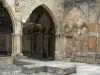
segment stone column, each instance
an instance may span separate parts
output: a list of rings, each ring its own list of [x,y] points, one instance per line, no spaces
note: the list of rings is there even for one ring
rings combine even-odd
[[[23,56],[22,51],[22,34],[14,34],[13,32],[12,37],[12,54],[13,64],[15,60],[20,57]]]
[[[59,35],[55,35],[55,60],[59,60],[60,59],[59,54],[59,39],[60,39]]]
[[[55,40],[55,60],[59,60],[63,59],[61,52],[62,50],[62,40],[60,35],[56,35]]]

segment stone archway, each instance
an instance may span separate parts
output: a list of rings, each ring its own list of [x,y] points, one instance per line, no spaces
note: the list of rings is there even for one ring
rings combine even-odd
[[[7,1],[1,0],[0,1],[0,52],[1,54],[0,55],[7,56],[11,56],[12,52],[12,46],[13,48],[12,43],[12,33],[14,33],[14,28],[15,22],[13,13],[11,7],[5,2]]]
[[[0,0],[0,2],[2,5],[7,11],[10,17],[12,24],[13,29],[13,33],[15,33],[15,27],[16,23],[14,14],[12,9],[5,0]]]
[[[29,18],[25,24],[23,30],[23,54],[29,56],[37,58],[54,58],[55,54],[54,55],[55,49],[55,27],[54,22],[51,15],[50,16],[49,11],[46,10],[44,6],[43,8],[44,5],[41,5],[37,7],[31,14]],[[24,53],[28,53],[28,55],[26,54]]]

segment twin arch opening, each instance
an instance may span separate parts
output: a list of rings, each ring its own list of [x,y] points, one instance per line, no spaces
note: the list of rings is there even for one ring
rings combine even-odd
[[[24,56],[32,57],[37,58],[45,58],[54,59],[55,53],[54,55],[55,49],[55,27],[54,22],[51,16],[47,10],[42,6],[41,5],[37,7],[31,14],[29,18],[25,24],[23,30],[22,46],[22,52]],[[11,16],[8,11],[5,7],[4,8],[1,2],[0,5],[0,55],[7,56],[11,56],[12,50],[12,33],[15,33],[12,31],[16,31],[14,29],[13,23],[14,23]]]

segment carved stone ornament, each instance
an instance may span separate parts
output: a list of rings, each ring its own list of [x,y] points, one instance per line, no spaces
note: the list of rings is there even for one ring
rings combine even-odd
[[[73,36],[71,29],[68,25],[65,25],[64,30],[64,35],[68,38],[69,36],[69,38]]]
[[[15,0],[15,12],[20,12],[19,3],[19,1],[17,0]]]

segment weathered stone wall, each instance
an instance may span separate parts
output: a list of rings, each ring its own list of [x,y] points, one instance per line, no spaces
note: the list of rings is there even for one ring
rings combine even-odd
[[[66,37],[67,42],[64,48],[65,48],[65,49],[64,53],[65,51],[67,55],[66,56],[68,55],[73,57],[73,54],[76,52],[78,53],[79,52],[79,53],[82,52],[87,52],[81,57],[86,56],[90,58],[92,57],[95,60],[96,55],[95,54],[96,53],[100,52],[99,48],[98,44],[99,45],[98,39],[100,36],[100,32],[99,34],[98,28],[100,31],[99,24],[99,9],[100,3],[99,5],[99,0],[95,1],[97,0],[79,0],[75,2],[73,2],[71,0],[65,2],[68,2],[72,5],[70,7],[72,8],[69,9],[68,7],[68,11],[65,7],[66,10],[63,18],[62,19],[62,23],[63,27],[62,28],[62,32],[64,32],[64,35],[67,35],[67,39]],[[82,36],[82,32],[83,33],[81,28],[83,27],[84,21],[86,25],[86,29],[87,28],[89,29],[89,33],[88,33],[90,42],[87,43],[89,43],[88,50],[86,50],[84,51],[84,48],[83,51],[81,45],[82,43],[81,41],[83,40],[81,34]],[[75,47],[73,47],[73,35],[70,38],[70,40],[68,36],[70,36],[71,34],[72,33],[73,33],[73,27],[76,27],[74,26],[78,27],[78,38],[79,36],[78,40],[80,40],[78,45]],[[90,57],[88,54],[87,56],[88,52],[92,52],[93,54],[94,52],[94,55],[91,55],[91,53],[90,53]],[[76,47],[79,45],[79,50]],[[80,62],[82,58],[80,58],[79,60]],[[91,27],[92,29],[94,31],[91,31]],[[90,46],[90,45],[92,45],[91,49]],[[85,47],[86,49],[86,44]],[[71,2],[73,3],[71,4],[71,3]],[[76,42],[78,42],[77,40]],[[82,46],[84,46],[83,44]],[[64,30],[66,31],[63,31]],[[69,34],[70,32],[70,35]],[[75,50],[76,48],[76,51]],[[86,59],[85,60],[86,62]]]

